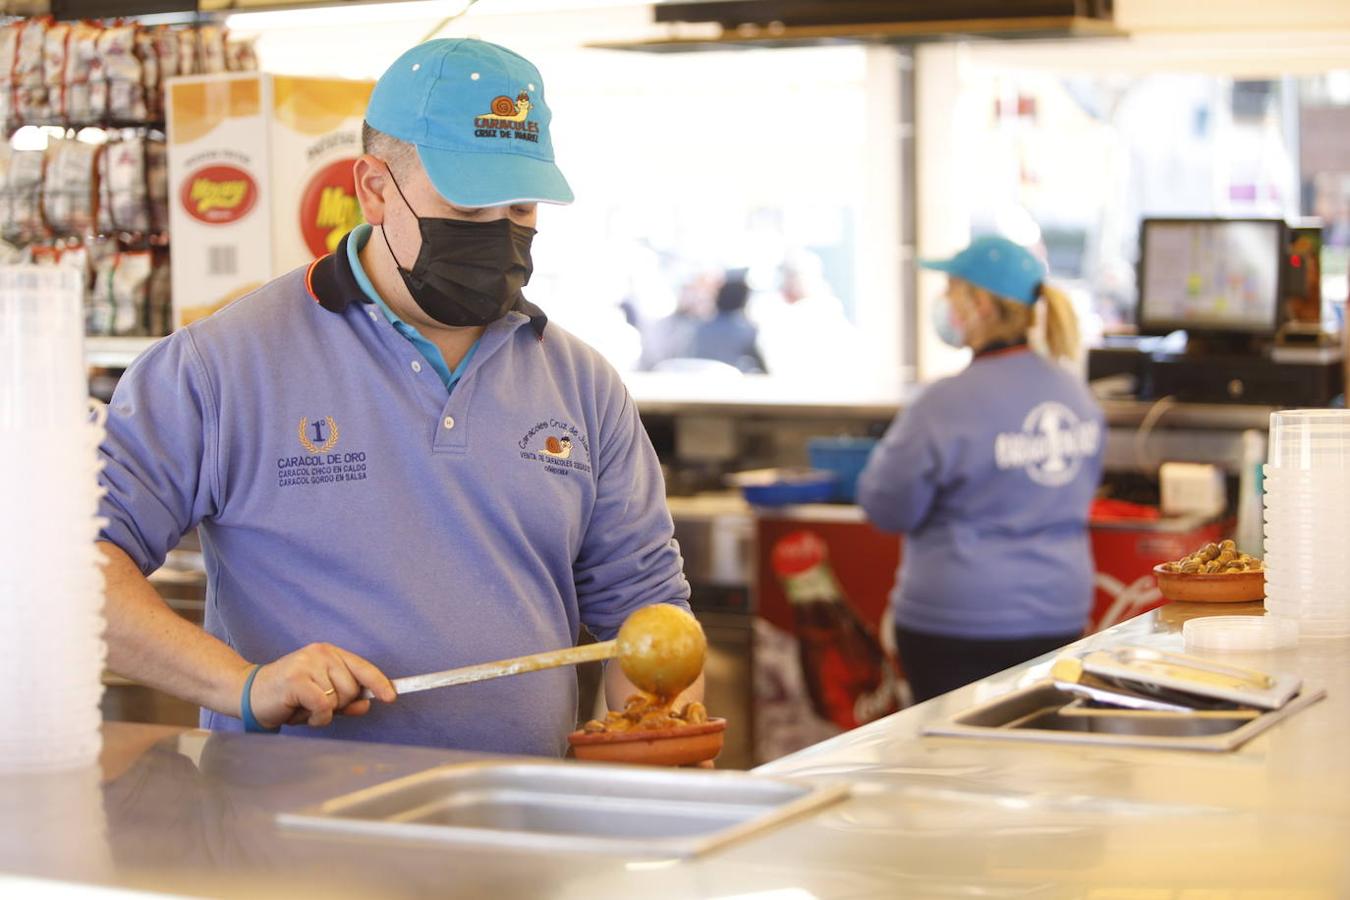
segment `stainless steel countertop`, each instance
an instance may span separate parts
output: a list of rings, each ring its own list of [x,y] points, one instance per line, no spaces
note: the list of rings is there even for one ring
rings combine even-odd
[[[639,409],[644,415],[757,417],[772,419],[821,419],[833,421],[889,422],[924,390],[925,384],[907,382],[890,396],[852,394],[833,386],[813,384],[785,384],[766,379],[750,379],[755,385],[763,384],[763,389],[728,391],[725,383],[716,383],[704,389],[686,389],[683,381],[671,383],[682,387],[671,391],[653,389],[640,372],[630,386]],[[1254,404],[1177,402],[1169,399],[1155,413],[1155,427],[1220,431],[1267,430],[1271,413],[1280,407]],[[1158,404],[1154,401],[1100,391],[1097,397],[1110,427],[1135,429]]]
[[[1301,675],[1328,688],[1329,697],[1229,755],[965,741],[918,736],[923,724],[1043,674],[1049,659],[1041,659],[758,769],[774,776],[853,785],[852,798],[805,819],[692,862],[632,860],[360,841],[278,831],[273,814],[470,755],[428,749],[108,725],[102,771],[0,781],[0,895],[13,886],[5,877],[26,876],[219,896],[296,897],[492,896],[505,897],[712,897],[764,893],[765,898],[909,896],[933,897],[1308,898],[1350,897],[1350,641],[1321,641],[1240,660]],[[1173,605],[1092,637],[1083,646],[1130,643],[1179,649],[1181,620],[1190,615],[1234,611]]]

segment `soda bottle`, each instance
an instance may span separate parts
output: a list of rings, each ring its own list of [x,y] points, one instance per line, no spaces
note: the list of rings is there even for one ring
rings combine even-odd
[[[846,730],[898,710],[896,674],[876,637],[869,632],[847,600],[829,561],[827,544],[813,531],[798,531],[781,538],[773,548],[771,562],[793,612],[803,676],[813,708],[819,716]]]

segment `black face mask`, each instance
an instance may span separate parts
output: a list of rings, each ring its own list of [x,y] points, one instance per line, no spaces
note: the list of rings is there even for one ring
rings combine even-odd
[[[532,274],[531,243],[536,231],[505,218],[489,222],[474,222],[443,218],[421,218],[411,208],[391,172],[390,177],[404,202],[418,221],[421,237],[421,249],[411,270],[404,269],[395,256],[386,234],[384,238],[407,289],[422,310],[436,322],[455,327],[482,326],[501,318],[522,299],[521,290]]]

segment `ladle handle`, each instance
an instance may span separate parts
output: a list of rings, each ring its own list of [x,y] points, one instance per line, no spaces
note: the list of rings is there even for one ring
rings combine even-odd
[[[616,642],[611,640],[603,642],[543,652],[515,658],[455,668],[443,671],[395,679],[392,683],[396,691],[400,695],[446,686],[464,684],[570,665],[607,659],[617,656]],[[370,699],[375,695],[367,688],[359,695],[364,699]]]

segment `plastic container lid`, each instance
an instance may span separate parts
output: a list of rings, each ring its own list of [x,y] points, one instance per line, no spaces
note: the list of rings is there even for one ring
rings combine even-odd
[[[1294,645],[1298,638],[1298,623],[1292,619],[1268,615],[1264,616],[1216,616],[1191,619],[1184,623],[1182,630],[1186,651],[1236,652],[1276,649]]]

